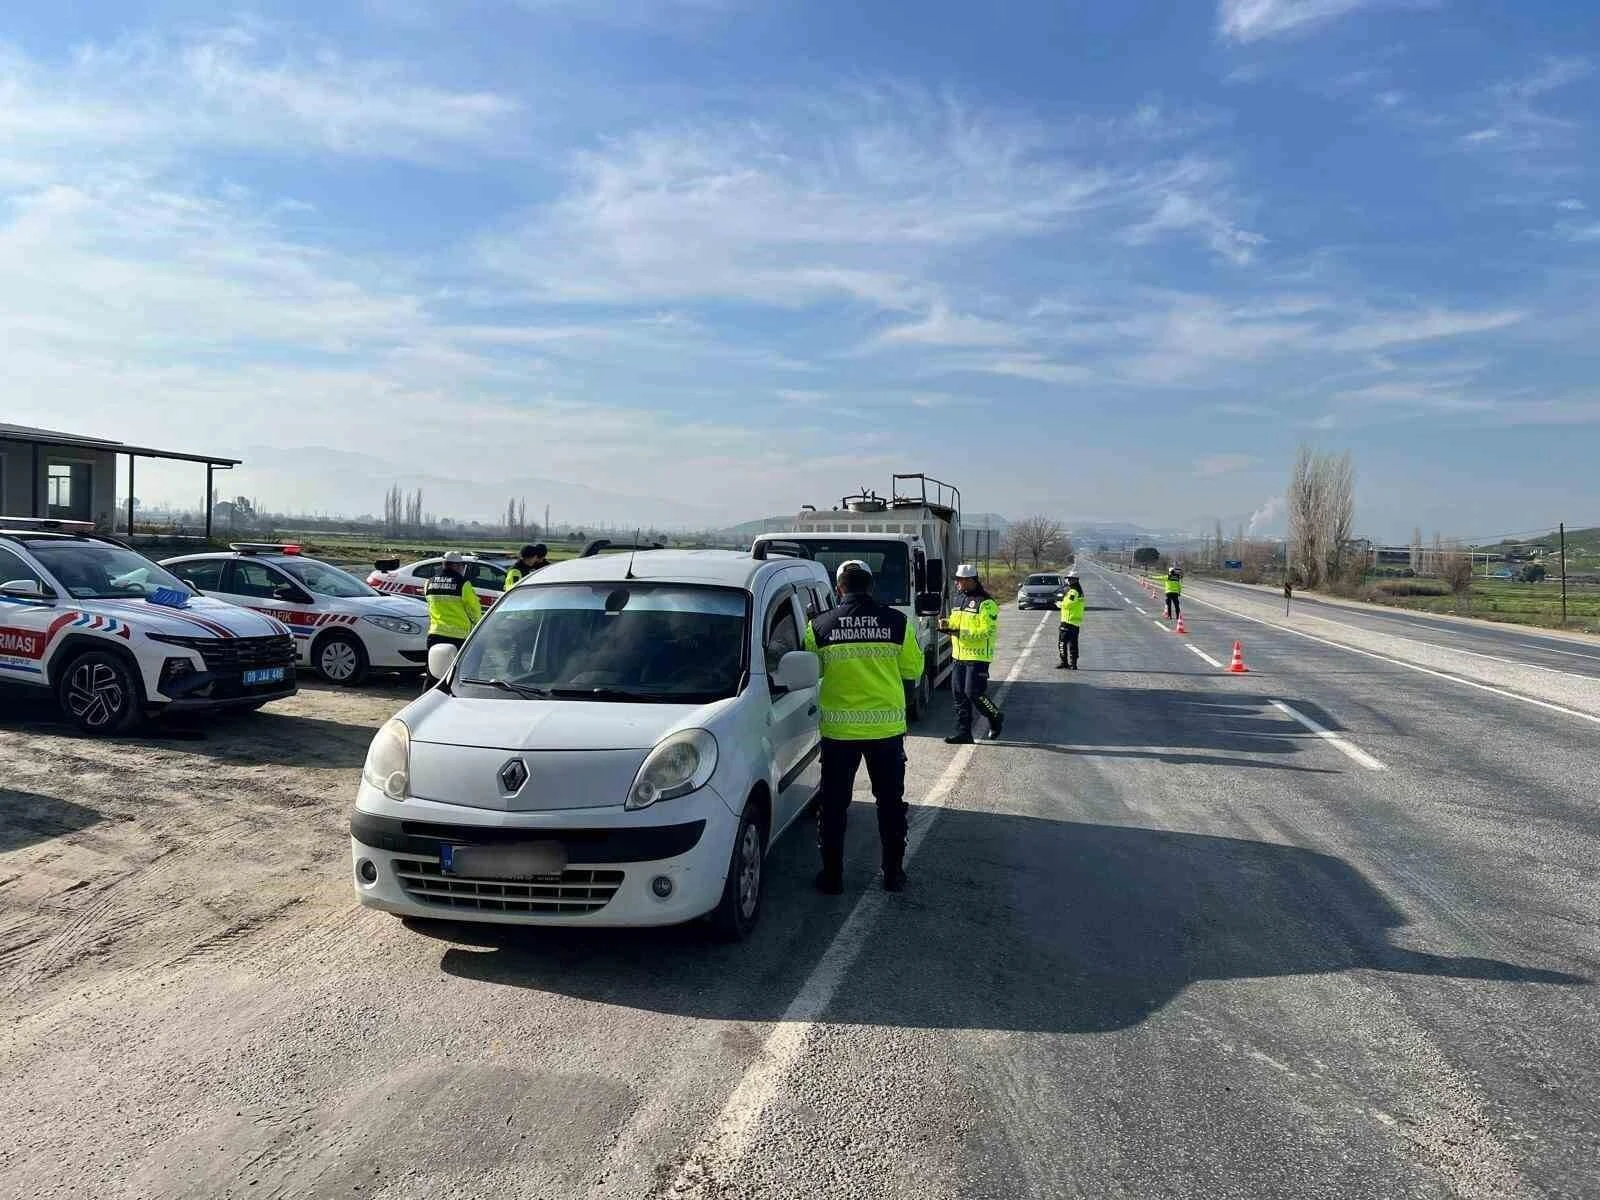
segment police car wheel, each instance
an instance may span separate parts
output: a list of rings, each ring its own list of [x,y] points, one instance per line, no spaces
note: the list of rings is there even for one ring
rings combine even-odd
[[[754,930],[759,918],[764,889],[765,826],[759,807],[752,803],[747,805],[737,832],[721,900],[711,914],[711,923],[718,936],[727,941],[742,940]]]
[[[57,692],[61,708],[71,721],[84,733],[101,736],[126,734],[135,728],[143,717],[143,701],[138,681],[123,659],[115,654],[99,651],[90,651],[69,662],[62,676]]]
[[[363,682],[368,670],[368,660],[364,648],[357,639],[341,633],[328,634],[317,643],[313,650],[312,661],[316,673],[325,681],[340,686],[356,686]]]

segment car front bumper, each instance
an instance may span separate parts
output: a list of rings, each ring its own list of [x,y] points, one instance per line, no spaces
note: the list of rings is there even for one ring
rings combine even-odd
[[[351,818],[351,880],[361,904],[403,916],[516,925],[623,927],[665,926],[691,921],[711,911],[719,902],[739,823],[738,818],[711,788],[636,813],[617,808],[514,813],[413,800],[392,802],[363,780]],[[560,877],[519,881],[465,878],[442,873],[440,845],[503,845],[520,841],[562,843],[569,863]],[[659,877],[671,881],[670,895],[660,898],[652,886]]]

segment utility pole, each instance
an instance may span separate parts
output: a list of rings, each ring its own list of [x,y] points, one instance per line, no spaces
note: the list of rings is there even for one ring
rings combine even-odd
[[[1559,525],[1560,545],[1559,549],[1561,574],[1561,609],[1562,613],[1561,624],[1564,629],[1567,623],[1567,579],[1564,528],[1564,522]]]

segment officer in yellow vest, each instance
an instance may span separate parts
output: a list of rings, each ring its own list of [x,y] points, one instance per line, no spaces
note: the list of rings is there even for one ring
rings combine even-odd
[[[462,645],[482,616],[482,605],[473,587],[465,580],[463,556],[457,551],[446,552],[440,572],[426,584],[424,593],[429,615],[428,648],[438,644]],[[429,681],[431,687],[433,680],[430,672]]]
[[[1000,738],[1005,715],[987,696],[990,668],[995,655],[999,606],[982,585],[975,565],[960,564],[955,577],[960,599],[940,628],[952,637],[953,659],[952,687],[958,730],[945,740],[947,744],[960,745],[973,743],[974,708],[983,713],[989,723],[988,740]]]
[[[1058,639],[1059,669],[1077,670],[1079,654],[1079,637],[1085,613],[1085,600],[1079,575],[1073,571],[1066,576],[1067,587],[1061,606],[1061,625]]]
[[[1168,570],[1164,583],[1165,605],[1165,616],[1170,619],[1181,615],[1182,571],[1176,565]]]
[[[507,571],[505,579],[505,590],[508,591],[523,579],[549,565],[547,548],[543,543],[523,546],[518,559]]]

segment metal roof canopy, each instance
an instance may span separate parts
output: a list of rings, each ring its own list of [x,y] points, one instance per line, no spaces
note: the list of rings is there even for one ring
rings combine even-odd
[[[113,440],[98,439],[43,429],[0,423],[0,440],[43,446],[102,451],[139,457],[191,462],[229,468],[243,464],[241,460],[217,456],[200,455],[133,445]]]

